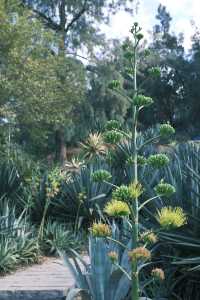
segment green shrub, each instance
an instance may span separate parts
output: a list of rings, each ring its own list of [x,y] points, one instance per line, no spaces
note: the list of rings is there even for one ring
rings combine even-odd
[[[10,208],[5,201],[1,201],[0,222],[0,273],[6,273],[11,271],[21,265],[26,264],[38,262],[39,256],[39,252],[37,240],[34,233],[33,226],[31,226],[24,214],[17,216],[14,208]]]
[[[81,249],[82,243],[81,244],[80,233],[79,236],[75,236],[75,235],[70,227],[65,224],[59,223],[55,221],[49,221],[45,224],[44,229],[43,239],[40,242],[40,246],[42,251],[47,255],[54,255],[58,254],[58,251],[65,251],[66,253],[70,252],[71,248],[77,251]]]

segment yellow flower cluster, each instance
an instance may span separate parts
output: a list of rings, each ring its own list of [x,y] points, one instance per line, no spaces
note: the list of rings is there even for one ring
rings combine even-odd
[[[46,189],[46,193],[48,198],[52,198],[58,194],[60,190],[60,183],[58,182],[53,182],[50,187],[49,185]]]
[[[165,279],[165,275],[163,270],[159,268],[156,268],[152,270],[151,273],[152,277],[157,280],[162,281]]]
[[[171,229],[180,227],[186,224],[187,224],[187,220],[186,216],[181,207],[176,207],[174,208],[170,206],[168,207],[164,207],[159,211],[158,212],[156,218],[161,227],[162,227],[165,229]]]
[[[130,259],[134,262],[134,261],[143,260],[147,260],[151,258],[151,254],[149,250],[144,247],[139,247],[134,249],[128,253]]]
[[[146,243],[151,244],[155,244],[158,240],[158,238],[156,234],[151,231],[145,231],[147,232],[143,232],[141,235],[141,240],[145,242]]]
[[[123,185],[119,186],[112,194],[113,198],[122,201],[129,202],[136,199],[140,197],[140,196],[143,192],[143,190],[142,185],[138,182],[134,182],[129,185],[130,186]]]
[[[143,189],[141,183],[138,182],[134,182],[129,185],[130,196],[131,194],[131,199],[135,199],[139,198],[142,194],[143,193]]]
[[[124,201],[119,201],[114,199],[105,206],[104,212],[108,214],[110,216],[115,217],[119,217],[128,216],[130,214],[130,210],[127,204],[128,203],[122,202]]]
[[[93,223],[92,227],[90,229],[91,234],[95,237],[106,237],[111,236],[111,231],[110,227],[106,224],[100,222],[98,223]]]
[[[117,262],[118,258],[118,254],[114,251],[112,251],[108,253],[108,257],[109,257],[112,263],[113,263]]]

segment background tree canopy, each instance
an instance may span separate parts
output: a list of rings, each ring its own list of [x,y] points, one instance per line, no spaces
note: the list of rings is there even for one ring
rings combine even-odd
[[[60,125],[68,126],[71,121],[72,110],[75,105],[79,105],[83,99],[86,85],[84,67],[80,61],[60,55],[55,55],[51,50],[55,41],[54,33],[44,30],[40,22],[32,18],[29,12],[20,9],[16,16],[13,11],[8,10],[2,5],[1,14],[2,25],[0,30],[1,48],[1,112],[9,121],[9,113],[14,116],[14,122],[18,130],[18,138],[23,142],[31,142],[38,151],[41,151],[41,147],[44,148],[48,147],[47,143],[48,135],[56,130],[56,127]]]
[[[62,0],[56,1],[18,0],[1,1],[0,10],[1,23],[0,32],[0,108],[1,120],[0,133],[2,148],[4,152],[9,141],[37,157],[44,158],[51,153],[55,159],[63,161],[66,157],[66,147],[75,145],[86,137],[90,131],[100,129],[107,120],[114,118],[127,125],[130,117],[129,103],[108,89],[108,84],[111,79],[118,79],[125,88],[129,90],[129,80],[124,65],[125,58],[122,53],[122,45],[131,41],[107,40],[98,27],[102,23],[108,23],[111,16],[122,8],[132,13],[127,6],[135,1],[92,1],[88,0],[78,1]],[[141,129],[151,125],[155,125],[162,120],[169,121],[181,132],[184,125],[185,133],[190,132],[191,137],[198,133],[199,127],[200,92],[198,87],[200,79],[200,34],[198,28],[194,28],[191,50],[186,52],[183,46],[184,37],[182,33],[174,34],[171,30],[171,17],[165,6],[159,5],[156,17],[157,23],[152,29],[152,38],[150,43],[144,43],[141,47],[141,54],[138,75],[141,83],[140,90],[154,98],[155,104],[153,112],[146,111],[140,117]],[[160,71],[160,76],[148,77],[149,73],[155,64]],[[71,53],[83,56],[87,54],[88,60],[81,60],[79,56]]]
[[[91,0],[48,0],[44,1],[38,0],[23,0],[22,3],[34,12],[39,19],[48,27],[61,34],[64,35],[65,45],[66,49],[76,49],[85,46],[90,50],[95,46],[100,44],[103,42],[101,33],[98,27],[100,23],[108,23],[111,15],[116,13],[119,9],[123,8],[127,11],[131,12],[131,8],[128,8],[128,4],[133,3],[134,0],[100,0],[95,1]]]

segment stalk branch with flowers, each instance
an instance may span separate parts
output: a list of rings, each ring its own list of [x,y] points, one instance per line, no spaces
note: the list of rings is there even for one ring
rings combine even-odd
[[[132,81],[133,91],[131,95],[127,95],[120,82],[113,80],[109,86],[113,91],[125,97],[130,103],[132,110],[133,119],[131,132],[122,131],[118,126],[118,122],[113,120],[108,122],[107,126],[107,130],[104,135],[107,143],[115,144],[123,137],[129,140],[133,143],[133,154],[131,157],[131,161],[134,171],[132,184],[128,185],[114,186],[110,183],[111,175],[107,170],[98,170],[93,175],[93,180],[97,182],[104,182],[113,186],[112,199],[106,205],[103,212],[112,218],[127,218],[131,233],[131,248],[128,252],[131,268],[130,274],[118,264],[118,258],[116,253],[111,251],[108,255],[113,264],[117,265],[124,273],[131,282],[131,300],[139,300],[141,295],[140,280],[140,272],[149,262],[152,254],[148,246],[154,244],[158,241],[157,233],[152,230],[145,231],[141,231],[140,220],[140,215],[145,206],[156,199],[163,196],[168,197],[175,193],[175,188],[162,180],[154,189],[156,196],[141,202],[140,199],[144,191],[142,184],[138,180],[139,164],[148,164],[154,170],[161,168],[169,163],[169,158],[164,154],[153,154],[146,158],[138,154],[142,148],[160,138],[165,138],[169,137],[175,133],[174,129],[169,123],[160,125],[159,134],[143,143],[142,145],[138,145],[138,117],[141,111],[153,104],[153,99],[140,93],[137,84],[137,75],[138,53],[139,47],[143,37],[138,23],[134,23],[131,32],[133,40],[133,45],[125,44],[123,47],[125,57],[129,65],[127,72]],[[187,223],[187,218],[182,208],[169,206],[158,210],[155,217],[162,230],[169,230],[180,227]],[[94,224],[91,228],[91,232],[93,236],[101,238],[111,238],[111,230],[108,224],[99,222]],[[152,280],[164,280],[165,276],[164,271],[159,268],[154,268],[151,272]],[[159,73],[155,67],[152,72]],[[120,243],[123,248],[127,246]]]

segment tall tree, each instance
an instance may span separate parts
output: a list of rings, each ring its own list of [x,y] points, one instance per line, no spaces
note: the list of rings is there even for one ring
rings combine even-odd
[[[120,8],[125,8],[125,10],[130,12],[133,10],[129,8],[128,4],[134,3],[135,0],[61,0],[21,0],[23,4],[33,10],[36,16],[41,19],[46,26],[54,30],[58,33],[62,35],[65,46],[68,49],[72,48],[76,49],[86,45],[89,50],[94,46],[101,43],[100,31],[98,29],[98,25],[103,22],[108,23],[111,15],[117,12]]]
[[[149,79],[144,82],[143,88],[148,90],[155,99],[154,115],[148,118],[148,112],[144,115],[149,122],[159,122],[162,120],[169,121],[175,125],[177,121],[177,113],[179,108],[183,107],[184,102],[184,84],[182,76],[186,61],[184,55],[183,38],[183,34],[176,35],[170,31],[170,27],[172,18],[171,17],[165,6],[159,5],[156,17],[159,22],[153,29],[153,40],[149,48],[151,54],[150,55],[147,60],[146,67],[144,63],[144,78],[146,77],[151,66],[156,65],[160,68],[160,78],[156,77]]]
[[[131,12],[127,5],[128,3],[132,3],[136,0],[104,0],[98,1],[90,0],[45,0],[47,1],[39,0],[20,0],[23,4],[34,12],[35,16],[39,18],[48,27],[55,31],[60,36],[60,42],[58,46],[58,50],[59,54],[64,56],[67,49],[68,51],[82,49],[86,46],[87,50],[91,52],[93,48],[102,43],[103,39],[102,35],[98,29],[97,24],[104,22],[108,22],[110,15],[116,13],[117,10],[123,7],[127,10]],[[66,149],[64,136],[65,126],[60,126],[57,131],[57,142],[59,145],[60,151],[59,149],[61,161],[64,161],[66,156]]]
[[[9,110],[14,113],[17,126],[19,130],[19,134],[23,143],[32,140],[32,145],[38,145],[43,146],[43,151],[47,145],[47,140],[50,132],[57,132],[57,128],[64,125],[67,126],[72,122],[72,114],[73,108],[81,102],[84,96],[85,86],[85,73],[83,65],[77,60],[60,55],[54,55],[51,49],[56,37],[49,31],[44,31],[43,27],[40,22],[33,19],[28,11],[19,9],[18,2],[10,0],[10,5],[1,4],[0,11],[2,23],[0,30],[1,55],[0,74],[1,78],[0,89],[1,100],[0,104],[2,115]]]
[[[199,88],[200,82],[200,30],[195,25],[195,31],[193,36],[192,37],[192,46],[189,54],[188,61],[188,69],[187,67],[185,74],[186,80],[185,95],[186,93],[187,106],[189,113],[189,118],[190,124],[192,124],[197,127],[200,128],[199,114],[200,108],[200,92]]]

